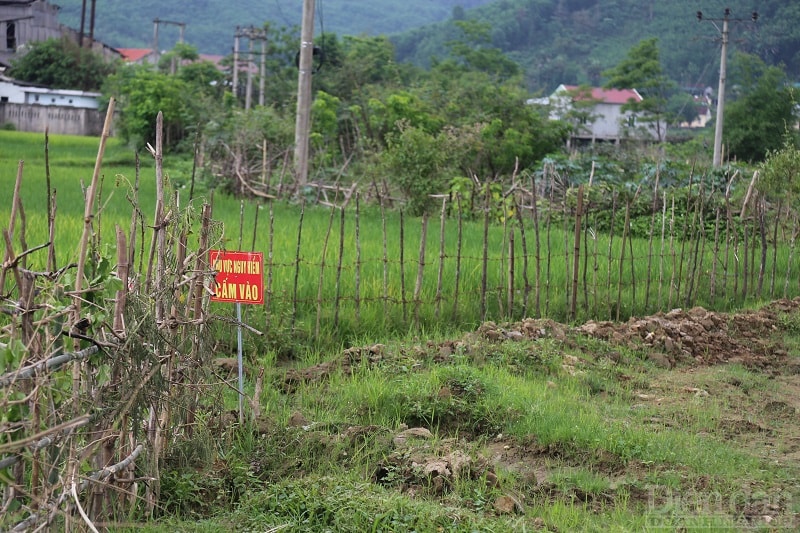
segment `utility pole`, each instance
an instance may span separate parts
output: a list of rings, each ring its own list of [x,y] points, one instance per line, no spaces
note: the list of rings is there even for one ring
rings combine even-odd
[[[729,20],[740,21],[745,19],[730,19],[731,12],[729,8],[725,8],[723,19],[716,19],[704,18],[702,11],[697,12],[698,21],[708,20],[714,25],[721,34],[721,52],[716,115],[714,144],[713,167],[718,168],[722,162],[722,142],[726,78],[727,49],[729,38]],[[758,12],[752,12],[751,19],[754,23],[758,18]],[[722,21],[722,26],[721,30],[716,24],[717,21]]]
[[[248,110],[251,108],[252,94],[252,86],[253,72],[252,67],[253,47],[252,30],[249,35],[248,44],[247,74],[246,92],[245,99],[245,109]]]
[[[86,7],[86,0],[82,0],[82,8],[80,25],[79,48],[83,48],[84,43],[85,29]]]
[[[154,44],[155,62],[157,66],[160,56],[158,36],[160,24],[174,25],[179,27],[179,43],[183,43],[186,23],[160,19],[156,17],[153,21],[154,25]],[[174,75],[175,66],[174,58],[171,67],[172,72]]]
[[[264,30],[261,42],[260,72],[259,89],[259,106],[264,106],[265,102],[265,81],[266,71],[265,67],[266,49],[266,30]]]
[[[253,78],[256,73],[256,68],[254,58],[259,52],[254,52],[254,43],[261,40],[260,81],[260,86],[259,105],[264,105],[264,88],[265,66],[266,44],[266,29],[259,29],[252,26],[244,28],[237,26],[234,36],[233,61],[233,93],[238,102],[239,68],[243,62],[246,66],[245,109],[247,110],[252,107],[253,97],[252,93],[253,87]],[[241,38],[248,38],[248,51],[244,54],[240,53],[241,48],[240,43]],[[243,54],[247,59],[240,59]]]
[[[238,97],[238,71],[239,49],[240,27],[237,25],[234,37],[233,62],[232,85],[232,90],[234,98],[234,101],[236,101]]]
[[[313,28],[315,4],[315,0],[303,0],[303,14],[301,30],[301,41],[298,80],[297,113],[296,122],[294,163],[297,186],[305,185],[308,179],[308,161],[312,75],[313,49]]]

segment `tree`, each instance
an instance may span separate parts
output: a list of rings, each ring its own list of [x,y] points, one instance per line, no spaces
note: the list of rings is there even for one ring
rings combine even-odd
[[[724,121],[725,142],[730,156],[747,161],[762,161],[769,152],[780,149],[785,143],[786,136],[795,137],[794,126],[797,121],[795,90],[787,85],[786,73],[779,67],[769,67],[755,55],[739,54],[732,61],[731,78],[734,83],[732,92],[735,99],[727,106]]]
[[[164,114],[164,145],[172,148],[183,138],[187,125],[194,125],[195,121],[191,109],[191,89],[181,78],[157,72],[146,66],[129,65],[122,69],[109,79],[104,92],[117,98],[120,115],[118,125],[121,136],[127,141],[140,148],[147,143],[154,143],[158,111]]]
[[[765,161],[760,164],[761,176],[758,187],[772,200],[782,201],[795,209],[800,208],[797,204],[800,197],[800,150],[798,150],[797,140],[787,135],[781,148],[767,153]]]
[[[629,51],[627,57],[616,66],[602,74],[608,78],[605,88],[630,89],[636,89],[642,96],[642,102],[631,102],[623,106],[623,110],[628,110],[642,115],[638,120],[655,124],[658,141],[664,140],[667,118],[667,106],[669,93],[674,84],[665,74],[661,65],[657,43],[657,38],[650,38],[640,42]]]
[[[81,48],[74,42],[65,37],[33,42],[30,49],[21,57],[12,61],[10,75],[19,80],[43,85],[57,89],[68,89],[90,91],[100,89],[105,79],[116,70],[117,63],[105,61],[103,57],[86,48]]]
[[[406,124],[400,126],[398,131],[388,136],[388,144],[383,153],[383,161],[389,171],[391,179],[398,184],[408,201],[408,210],[415,215],[419,215],[434,208],[435,204],[429,196],[445,190],[448,177],[445,172],[447,160],[441,147],[441,138],[432,135],[419,128]]]
[[[498,48],[491,46],[491,27],[489,23],[472,20],[456,20],[455,25],[461,30],[463,37],[459,40],[454,40],[447,43],[450,52],[456,60],[463,63],[468,70],[480,71],[488,74],[500,80],[505,80],[520,74],[520,68],[514,61],[510,59]]]

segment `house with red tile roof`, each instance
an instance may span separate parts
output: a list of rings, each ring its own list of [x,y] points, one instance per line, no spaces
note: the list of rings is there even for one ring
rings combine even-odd
[[[128,63],[143,64],[149,63],[150,64],[155,63],[157,59],[153,49],[145,48],[141,49],[137,48],[118,48],[117,50],[121,53],[123,60]]]
[[[658,139],[657,123],[645,120],[643,116],[625,108],[626,104],[640,102],[644,99],[635,89],[610,89],[562,84],[547,98],[528,101],[531,103],[545,104],[550,106],[550,118],[556,120],[564,120],[573,124],[574,129],[570,143],[591,144],[598,142],[609,142],[618,143],[624,140],[637,140],[652,141]],[[664,131],[660,137],[664,139]]]

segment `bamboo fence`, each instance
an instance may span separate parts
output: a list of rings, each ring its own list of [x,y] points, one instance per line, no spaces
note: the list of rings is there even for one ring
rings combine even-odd
[[[213,394],[208,372],[208,286],[213,275],[206,263],[209,249],[221,238],[221,228],[212,222],[208,205],[202,205],[199,215],[163,187],[161,114],[155,149],[158,200],[152,228],[146,224],[135,204],[128,232],[116,227],[116,257],[102,258],[96,231],[99,224],[99,175],[115,102],[111,100],[90,186],[85,191],[85,213],[77,263],[58,266],[52,241],[30,249],[24,240],[26,222],[19,193],[25,169],[21,161],[12,198],[12,212],[8,227],[4,228],[5,252],[0,278],[3,320],[0,332],[0,414],[0,531],[96,530],[104,524],[127,521],[130,517],[156,514],[160,499],[160,463],[177,441],[193,432],[199,399]],[[41,272],[26,268],[26,258],[40,249],[48,249],[47,271]],[[52,237],[55,220],[55,195],[48,182],[48,220]],[[153,231],[148,260],[136,245],[147,230]],[[190,229],[201,228],[193,252],[188,245]],[[113,272],[102,265],[117,264]]]
[[[293,330],[304,322],[313,324],[313,335],[341,329],[344,321],[352,331],[361,331],[368,310],[400,328],[428,327],[449,322],[463,325],[487,320],[510,321],[528,317],[546,317],[571,322],[591,320],[626,320],[632,316],[665,312],[675,308],[701,306],[720,310],[737,308],[750,303],[800,295],[800,267],[792,261],[799,228],[797,215],[782,205],[770,205],[757,191],[755,174],[744,198],[737,203],[732,199],[730,183],[725,191],[712,190],[701,177],[693,177],[687,191],[660,189],[658,178],[649,189],[642,186],[627,194],[615,190],[597,195],[589,184],[565,191],[550,183],[515,184],[501,196],[514,198],[498,208],[487,187],[474,193],[483,204],[479,220],[467,220],[466,214],[451,206],[461,205],[456,198],[439,195],[441,209],[419,218],[387,216],[387,208],[381,203],[381,244],[382,254],[366,255],[361,248],[361,200],[331,205],[323,241],[303,239],[303,218],[310,206],[300,211],[293,261],[270,262],[266,291],[270,296],[267,313],[273,317],[281,306],[290,306]],[[466,238],[479,239],[478,254],[466,255]],[[438,213],[438,241],[430,239],[429,224]],[[634,208],[648,227],[634,233]],[[602,216],[614,222],[605,233],[596,228]],[[270,217],[268,234],[274,236],[276,220]],[[681,216],[675,213],[680,202],[686,211]],[[349,252],[344,244],[358,247],[356,253]],[[472,229],[468,238],[464,228],[470,223]],[[342,283],[352,276],[358,283]],[[282,280],[293,279],[291,289]]]

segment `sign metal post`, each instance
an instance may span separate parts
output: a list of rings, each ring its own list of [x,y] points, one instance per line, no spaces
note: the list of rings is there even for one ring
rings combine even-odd
[[[239,422],[243,424],[244,418],[243,400],[244,396],[243,361],[242,319],[241,303],[260,305],[264,303],[263,276],[263,252],[251,252],[212,250],[209,253],[209,261],[215,271],[214,293],[210,300],[215,301],[236,303],[237,330],[238,394]]]

